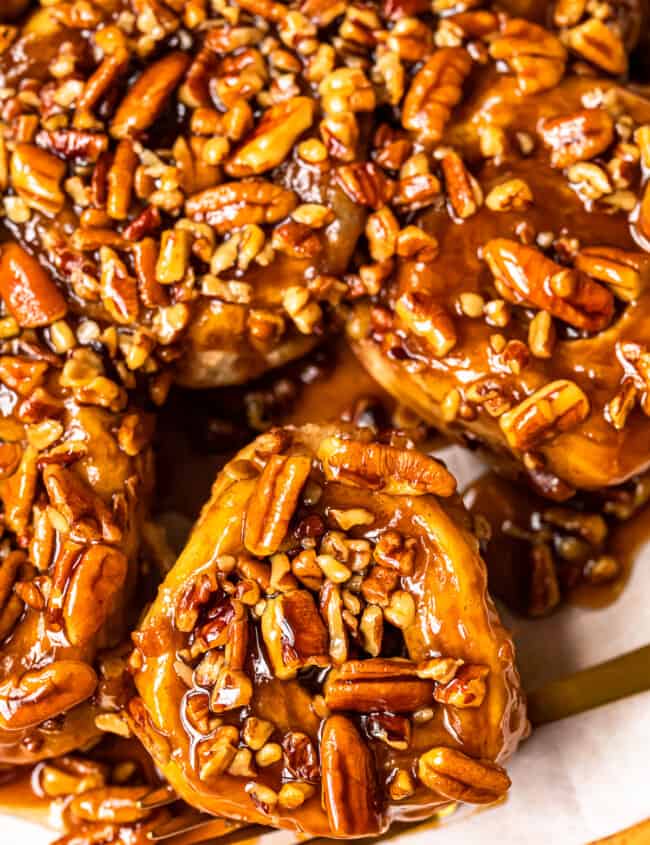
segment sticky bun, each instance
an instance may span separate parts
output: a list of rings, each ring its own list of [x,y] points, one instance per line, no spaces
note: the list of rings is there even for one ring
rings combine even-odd
[[[20,28],[7,26],[0,41],[0,85],[7,130],[0,142],[0,183],[8,228],[50,273],[77,314],[112,322],[130,349],[129,368],[151,375],[173,363],[176,380],[188,386],[203,387],[243,382],[310,350],[334,321],[333,309],[346,289],[341,280],[363,227],[364,210],[342,188],[329,160],[328,145],[353,174],[368,134],[358,128],[352,113],[340,115],[350,99],[363,114],[375,108],[375,93],[359,71],[342,69],[320,85],[300,60],[301,32],[277,17],[266,30],[217,18],[207,29],[199,10],[133,15],[131,2],[117,0],[82,8],[66,2],[50,3]]]
[[[622,41],[581,39],[572,29],[561,38],[535,24],[482,11],[446,18],[457,43],[437,50],[413,75],[401,104],[401,126],[379,128],[371,157],[389,163],[387,176],[398,177],[393,202],[378,203],[365,224],[371,264],[384,275],[380,285],[359,285],[360,299],[348,326],[360,359],[383,386],[433,424],[467,444],[487,446],[501,465],[525,473],[545,495],[564,500],[577,488],[592,489],[619,484],[648,468],[649,403],[650,189],[645,186],[650,158],[650,101],[609,77],[626,72],[627,56]],[[399,199],[409,189],[415,190],[404,217]]]
[[[501,764],[515,748],[527,725],[511,643],[486,592],[486,573],[451,475],[442,465],[396,435],[377,440],[369,430],[309,426],[270,430],[240,452],[219,474],[191,537],[134,637],[132,664],[139,696],[129,703],[129,723],[177,794],[194,806],[217,815],[336,837],[355,837],[380,833],[394,820],[423,818],[450,802],[491,803],[506,793],[510,782]]]

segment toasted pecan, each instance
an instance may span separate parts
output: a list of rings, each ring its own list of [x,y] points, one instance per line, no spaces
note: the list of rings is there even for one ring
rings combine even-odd
[[[483,255],[491,270],[500,293],[511,302],[544,309],[574,326],[591,331],[598,331],[606,327],[612,319],[614,303],[613,297],[608,290],[580,272],[562,270],[561,266],[547,258],[535,248],[521,245],[514,241],[501,238],[490,241],[484,246]],[[553,289],[553,280],[561,273],[565,273],[570,288],[565,296],[558,296]]]
[[[434,494],[441,496],[450,496],[455,490],[455,481],[449,472],[437,461],[414,450],[402,449],[377,443],[365,443],[333,437],[320,443],[318,454],[328,478],[356,486],[363,486],[393,494],[412,495]]]
[[[66,301],[47,271],[39,264],[37,260],[17,244],[12,242],[0,245],[0,294],[10,312],[21,326],[30,328],[48,325],[65,316],[67,309]]]

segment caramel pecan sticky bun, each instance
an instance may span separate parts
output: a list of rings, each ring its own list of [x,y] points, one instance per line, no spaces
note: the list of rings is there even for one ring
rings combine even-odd
[[[177,380],[196,387],[240,383],[310,350],[332,322],[332,312],[346,288],[342,278],[363,225],[366,210],[343,187],[344,173],[352,184],[365,178],[357,162],[369,134],[363,118],[376,107],[375,91],[360,69],[340,67],[335,48],[318,47],[315,24],[297,12],[294,20],[279,3],[268,21],[244,16],[243,8],[207,19],[206,3],[159,3],[106,0],[98,3],[50,2],[20,30],[7,26],[0,37],[0,82],[1,96],[0,181],[9,229],[48,268],[77,313],[112,322],[132,349],[129,368],[152,375],[173,361]]]
[[[490,803],[504,795],[511,783],[501,764],[525,734],[527,722],[511,643],[486,592],[486,573],[452,477],[442,465],[396,435],[379,441],[367,430],[309,426],[270,430],[239,453],[219,475],[192,535],[134,638],[132,666],[139,695],[129,704],[129,722],[177,794],[196,807],[220,815],[339,838],[381,833],[396,819],[423,818],[448,802]]]
[[[406,219],[395,204],[376,209],[366,223],[370,259],[387,268],[385,283],[357,307],[349,328],[356,350],[376,379],[427,419],[458,438],[486,446],[509,464],[513,458],[544,494],[566,499],[574,488],[597,488],[622,482],[648,467],[650,426],[650,189],[645,182],[650,159],[650,102],[601,73],[624,73],[628,61],[621,42],[616,51],[610,37],[583,45],[521,20],[498,21],[497,16],[477,12],[461,18],[457,46],[440,48],[415,74],[402,101],[401,129],[386,130],[374,155],[380,155],[384,144],[401,146],[404,155],[391,163],[400,179],[427,178],[433,187],[427,206]],[[572,72],[569,66],[575,51],[592,65]]]
[[[0,540],[0,762],[30,762],[83,745],[100,734],[102,710],[115,712],[120,706],[127,678],[116,655],[102,651],[119,645],[126,635],[127,606],[132,594],[151,469],[147,444],[151,426],[144,413],[128,405],[125,391],[107,376],[101,358],[90,349],[74,348],[72,331],[61,319],[50,327],[43,339],[32,329],[0,342],[0,501],[2,508],[2,534]]]

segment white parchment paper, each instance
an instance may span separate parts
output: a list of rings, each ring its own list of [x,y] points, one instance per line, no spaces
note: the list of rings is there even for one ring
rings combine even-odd
[[[650,816],[650,691],[540,728],[526,741],[507,767],[514,783],[507,801],[503,805],[451,818],[439,828],[417,828],[396,838],[405,845],[424,845],[436,840],[453,845],[525,845],[582,845],[632,825]],[[614,604],[600,610],[566,606],[546,619],[530,621],[504,615],[516,638],[521,673],[528,690],[610,659],[650,643],[650,543],[640,551],[627,586]],[[47,845],[53,837],[52,832],[19,819],[0,815],[0,845]],[[440,453],[464,487],[484,471],[484,466],[474,456],[456,447],[448,447]]]

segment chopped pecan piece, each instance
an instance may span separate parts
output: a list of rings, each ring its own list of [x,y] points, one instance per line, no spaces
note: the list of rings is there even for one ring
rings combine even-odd
[[[381,830],[381,817],[377,802],[376,774],[374,760],[370,751],[352,722],[344,716],[336,715],[329,718],[324,724],[321,739],[322,797],[332,831],[337,836],[354,836],[371,835]]]
[[[364,487],[396,495],[420,495],[431,494],[441,496],[450,496],[455,492],[456,482],[452,475],[437,461],[416,450],[403,449],[378,443],[364,443],[354,440],[347,440],[337,437],[330,437],[322,442],[318,450],[318,457],[322,461],[326,478],[353,486]]]
[[[576,327],[594,332],[602,330],[611,322],[614,306],[613,296],[607,289],[579,271],[569,271],[547,258],[538,250],[507,239],[500,238],[489,241],[483,249],[483,256],[492,271],[497,289],[504,298],[513,303],[542,309]],[[553,282],[561,275],[567,289],[566,295],[560,296],[553,290],[559,286]]]
[[[28,328],[46,326],[64,317],[67,312],[67,303],[46,270],[39,264],[37,260],[16,243],[10,242],[0,245],[0,294],[10,312],[21,326]]]
[[[311,460],[305,456],[288,457],[280,455],[272,455],[266,465],[249,502],[246,514],[245,543],[247,549],[258,556],[270,555],[277,551],[285,537],[292,517],[297,507],[300,494],[309,476],[311,468]]]
[[[125,220],[128,215],[130,204],[135,170],[139,162],[131,139],[125,138],[118,143],[113,161],[107,175],[107,184],[108,192],[106,204],[107,214],[112,218],[118,220]]]
[[[317,783],[320,779],[320,766],[315,744],[307,734],[296,731],[289,731],[282,740],[282,746],[284,754],[284,766],[286,771],[293,779],[304,782]]]
[[[308,665],[325,665],[330,662],[328,654],[329,643],[327,634],[312,595],[306,590],[295,590],[268,600],[262,618],[262,633],[275,676],[283,680],[294,677],[298,669]]]
[[[437,685],[434,692],[434,699],[440,703],[459,708],[479,708],[483,703],[487,690],[485,680],[489,673],[489,667],[466,664],[457,668],[454,677],[443,686]]]

